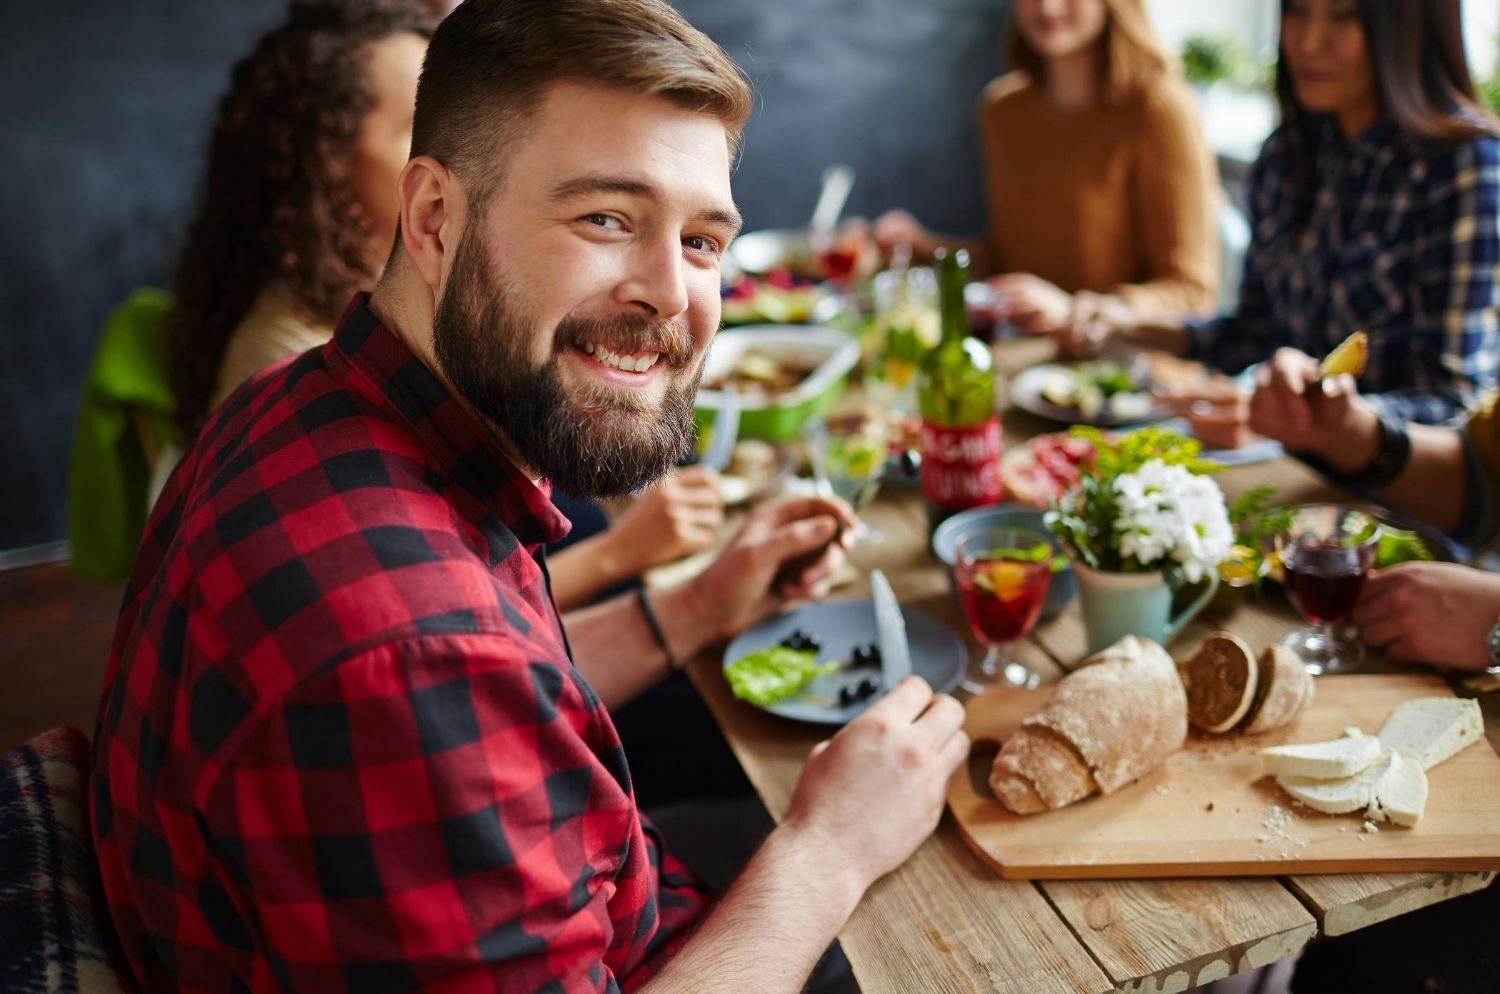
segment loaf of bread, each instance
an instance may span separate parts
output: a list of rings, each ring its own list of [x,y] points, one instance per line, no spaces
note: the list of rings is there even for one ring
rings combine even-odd
[[[1183,745],[1187,731],[1187,699],[1174,662],[1156,642],[1127,636],[1089,660],[1085,665],[1062,680],[1051,698],[1004,743],[991,769],[990,784],[1004,805],[1016,814],[1031,814],[1064,806],[1098,791],[1109,794],[1152,770]]]

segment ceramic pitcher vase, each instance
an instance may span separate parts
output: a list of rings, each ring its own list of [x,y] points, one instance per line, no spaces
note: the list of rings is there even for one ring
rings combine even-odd
[[[1208,586],[1173,618],[1171,613],[1173,592],[1161,572],[1143,573],[1124,573],[1095,570],[1075,560],[1073,566],[1078,582],[1085,623],[1089,655],[1096,653],[1127,635],[1149,638],[1164,646],[1207,605],[1220,585],[1216,571],[1208,571]]]

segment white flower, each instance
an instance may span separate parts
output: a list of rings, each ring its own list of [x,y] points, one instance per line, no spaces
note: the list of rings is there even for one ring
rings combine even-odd
[[[1159,460],[1151,460],[1133,474],[1120,474],[1113,483],[1119,514],[1115,524],[1122,558],[1137,560],[1145,568],[1159,568],[1168,560],[1175,560],[1188,580],[1195,583],[1227,557],[1234,540],[1222,492],[1213,479],[1193,474],[1181,466],[1169,466]]]

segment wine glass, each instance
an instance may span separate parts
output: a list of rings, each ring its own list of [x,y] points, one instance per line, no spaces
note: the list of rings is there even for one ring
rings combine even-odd
[[[1039,683],[1039,675],[1012,657],[1013,645],[1031,631],[1040,615],[1050,582],[1054,548],[1050,537],[1030,529],[998,526],[963,535],[956,545],[954,569],[964,609],[976,638],[986,647],[986,654],[976,663],[971,660],[961,686],[973,693],[980,693],[999,683],[1031,688]]]
[[[1359,664],[1365,655],[1361,643],[1340,633],[1334,626],[1346,619],[1354,606],[1374,560],[1380,531],[1377,520],[1360,510],[1338,504],[1311,504],[1298,509],[1283,532],[1276,535],[1276,548],[1284,573],[1284,584],[1292,604],[1313,627],[1292,632],[1281,642],[1300,656],[1309,672],[1315,675],[1345,671]]]
[[[890,448],[890,433],[888,420],[876,409],[866,408],[812,419],[805,425],[802,433],[820,492],[830,492],[847,502],[857,515],[861,515],[874,499],[885,471]],[[880,533],[861,519],[855,532],[855,540],[870,543],[880,541]]]

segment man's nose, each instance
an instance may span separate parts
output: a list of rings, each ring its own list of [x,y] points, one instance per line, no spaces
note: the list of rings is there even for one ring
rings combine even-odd
[[[681,241],[674,236],[654,239],[640,243],[631,255],[628,274],[619,289],[619,295],[625,302],[644,309],[650,316],[664,318],[677,317],[686,311],[689,301],[688,289],[684,277]]]

